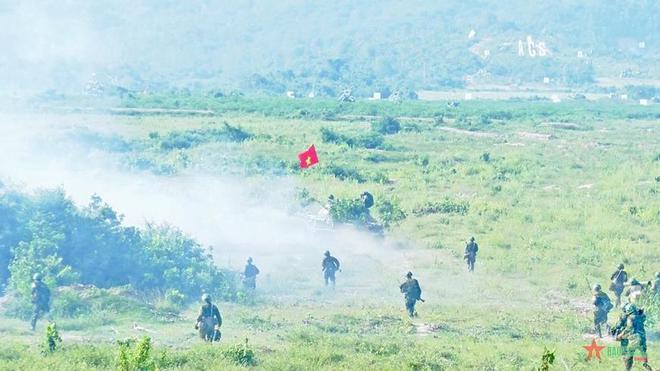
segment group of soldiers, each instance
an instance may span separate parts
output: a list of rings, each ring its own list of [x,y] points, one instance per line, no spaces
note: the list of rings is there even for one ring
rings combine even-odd
[[[594,319],[594,329],[597,335],[602,338],[602,325],[618,341],[620,341],[624,356],[624,363],[627,371],[633,367],[635,353],[639,352],[642,365],[646,370],[651,370],[648,361],[646,341],[645,323],[646,317],[644,313],[644,309],[640,307],[642,297],[647,296],[655,298],[660,294],[660,272],[655,272],[655,280],[644,284],[633,278],[628,283],[628,276],[624,264],[620,264],[610,278],[611,282],[609,288],[616,296],[616,304],[612,304],[611,298],[602,290],[601,284],[595,284],[592,289],[593,293]],[[621,316],[615,327],[610,327],[608,323],[608,314],[614,307],[619,307],[623,310]],[[627,298],[627,302],[621,307],[622,295]]]
[[[602,338],[602,327],[620,343],[623,351],[626,370],[631,370],[635,354],[639,352],[643,367],[652,370],[648,363],[645,327],[646,314],[640,306],[642,297],[649,296],[655,298],[660,294],[660,272],[656,272],[654,280],[642,283],[635,278],[629,279],[624,264],[620,264],[610,278],[611,282],[609,288],[615,295],[615,305],[599,284],[592,286],[594,313],[594,329],[597,335]],[[218,307],[212,303],[211,295],[205,294],[201,297],[203,303],[195,322],[195,329],[199,331],[200,337],[206,341],[219,341],[221,336],[220,328],[222,324],[222,318]],[[33,331],[38,319],[49,312],[50,302],[50,290],[43,281],[40,273],[33,276],[31,295],[33,313],[30,324]],[[410,318],[416,317],[415,305],[419,301],[424,302],[421,288],[417,279],[413,278],[413,272],[407,272],[405,276],[406,280],[398,287],[404,295],[406,312]],[[330,251],[325,251],[321,264],[325,285],[335,287],[336,281],[336,272],[341,271],[339,259],[331,255]],[[260,272],[250,256],[241,275],[244,290],[256,290],[256,277]],[[472,236],[465,246],[464,258],[469,272],[473,272],[479,247]],[[616,307],[623,311],[615,327],[608,325],[608,313]],[[622,296],[626,298],[626,303],[622,305]]]
[[[203,339],[209,341],[220,340],[219,326],[223,323],[216,306],[211,303],[211,299],[208,294],[204,294],[202,301],[204,303],[200,309],[198,317],[195,324],[195,329],[199,330],[200,336]],[[422,292],[418,280],[413,277],[413,272],[407,272],[405,276],[406,280],[399,287],[400,291],[404,294],[405,307],[409,317],[412,318],[416,316],[415,306],[418,301],[425,302],[422,298]],[[330,251],[325,251],[321,265],[325,286],[331,286],[334,288],[336,284],[336,272],[341,272],[341,265],[339,260],[335,257],[331,255]],[[241,276],[244,289],[250,291],[256,289],[256,278],[259,273],[259,269],[253,264],[253,260],[250,256]],[[478,247],[474,237],[471,237],[465,248],[465,258],[470,272],[474,271],[474,267]]]

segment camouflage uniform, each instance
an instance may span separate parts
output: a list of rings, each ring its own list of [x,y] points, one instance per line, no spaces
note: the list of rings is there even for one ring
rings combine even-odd
[[[324,253],[325,257],[322,262],[322,269],[324,273],[324,278],[326,287],[331,281],[333,288],[336,282],[335,273],[340,267],[339,261],[335,257],[331,256],[329,250]]]
[[[614,292],[616,299],[616,306],[619,307],[621,303],[621,296],[624,290],[624,285],[628,280],[628,276],[624,269],[624,265],[620,264],[615,272],[611,276],[611,280],[610,291]]]
[[[628,304],[625,309],[625,317],[622,318],[622,322],[625,321],[623,329],[617,336],[617,340],[621,340],[621,343],[626,370],[631,370],[633,365],[635,354],[639,351],[639,358],[636,358],[641,361],[644,368],[648,370],[652,370],[648,364],[648,360],[646,340],[644,324],[645,324],[646,317],[642,309],[638,309],[634,304]]]
[[[607,328],[608,312],[614,307],[608,295],[601,290],[601,286],[598,284],[594,286],[594,294],[592,303],[594,307],[594,328],[598,336],[602,338],[601,325],[605,324]]]
[[[475,240],[473,236],[466,245],[464,253],[464,259],[466,260],[468,271],[472,272],[474,271],[474,267],[476,260],[476,255],[478,251],[478,245]]]
[[[644,287],[638,280],[633,278],[631,281],[629,288],[625,291],[625,295],[628,299],[628,302],[633,304],[637,302],[644,292]]]
[[[421,299],[421,289],[417,280],[412,278],[412,273],[408,272],[406,276],[407,280],[402,284],[400,286],[400,291],[404,294],[405,302],[406,309],[410,318],[416,316],[415,307],[417,301]]]
[[[210,296],[206,294],[201,298],[204,302],[199,311],[195,326],[195,329],[199,330],[199,335],[203,340],[211,342],[220,340],[221,334],[219,330],[222,324],[222,318],[218,308],[216,305],[212,304]]]
[[[31,320],[31,329],[34,331],[36,327],[37,320],[44,314],[49,312],[50,298],[50,290],[42,281],[41,275],[35,273],[31,290],[31,299],[33,307],[33,314]]]
[[[260,272],[256,266],[252,264],[252,258],[249,258],[245,267],[243,274],[243,285],[246,289],[255,290],[256,288],[256,277]]]

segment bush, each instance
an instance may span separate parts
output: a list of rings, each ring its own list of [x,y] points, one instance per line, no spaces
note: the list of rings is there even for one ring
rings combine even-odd
[[[226,349],[223,349],[222,353],[223,357],[231,361],[237,365],[247,367],[256,365],[256,360],[254,352],[248,343],[248,339],[246,337],[244,344],[236,344],[231,346]]]
[[[50,354],[54,353],[60,344],[61,344],[62,340],[56,327],[55,323],[49,323],[46,328],[46,332],[43,346],[42,353],[46,354]]]
[[[133,349],[134,340],[130,339],[123,341],[118,341],[118,354],[116,367],[120,371],[149,371],[157,369],[155,362],[151,355],[152,346],[150,337],[144,336]]]
[[[362,175],[356,170],[351,168],[334,165],[330,165],[324,168],[325,173],[330,174],[339,179],[343,181],[354,181],[358,183],[362,183],[366,182],[366,178]]]
[[[31,276],[37,272],[43,274],[45,283],[51,287],[76,284],[89,284],[102,288],[130,285],[144,292],[151,291],[164,292],[173,288],[188,298],[197,297],[201,289],[226,298],[232,298],[232,286],[215,266],[209,252],[193,240],[175,228],[165,225],[157,226],[149,225],[144,230],[122,226],[122,218],[98,196],[93,196],[88,206],[79,209],[59,190],[42,192],[34,196],[15,195],[11,203],[0,197],[0,210],[8,209],[8,213],[0,218],[10,216],[8,234],[0,234],[0,242],[5,243],[20,240],[8,254],[10,281],[14,289],[25,299],[30,295]],[[79,315],[84,308],[75,296],[63,292],[57,309],[64,315]]]
[[[469,203],[465,201],[453,201],[447,198],[439,202],[428,202],[425,204],[416,208],[412,211],[414,215],[421,216],[431,214],[441,213],[446,214],[456,214],[465,215],[469,210]]]
[[[396,134],[401,130],[401,126],[399,121],[394,118],[390,117],[385,117],[383,120],[377,121],[372,122],[371,127],[373,131],[384,135],[391,134]]]
[[[397,225],[407,217],[406,213],[402,210],[398,204],[397,200],[392,200],[390,201],[384,201],[379,204],[378,208],[378,212],[383,224],[384,228],[389,228],[393,225]]]
[[[369,218],[368,211],[364,206],[363,202],[360,200],[337,199],[330,210],[330,215],[335,223],[358,223],[365,224]]]
[[[321,140],[325,143],[345,144],[352,148],[362,148],[373,149],[380,148],[384,149],[384,138],[381,134],[374,132],[365,133],[352,137],[332,131],[331,129],[325,128],[321,128]]]
[[[209,142],[243,142],[253,136],[239,127],[232,126],[225,122],[221,129],[215,128],[209,128],[170,132],[163,138],[149,136],[156,140],[160,139],[160,148],[164,150],[185,149]]]

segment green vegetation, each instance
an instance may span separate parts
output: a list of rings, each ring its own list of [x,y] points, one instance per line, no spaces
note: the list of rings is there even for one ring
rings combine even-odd
[[[386,98],[397,90],[402,96],[415,95],[410,90],[459,88],[466,85],[466,77],[482,84],[541,83],[546,76],[556,85],[588,85],[598,77],[619,77],[625,70],[630,77],[658,79],[659,48],[656,15],[660,12],[659,2],[651,0],[600,1],[596,0],[569,0],[560,2],[515,0],[491,3],[451,0],[410,4],[392,0],[350,4],[284,0],[262,3],[257,10],[251,6],[190,8],[186,4],[145,1],[141,13],[128,12],[116,5],[104,7],[94,4],[82,7],[68,4],[40,9],[32,16],[38,19],[47,17],[55,24],[68,24],[72,17],[88,22],[87,32],[98,40],[99,49],[113,49],[113,54],[103,54],[102,64],[91,49],[65,53],[59,49],[50,51],[36,62],[28,50],[18,45],[58,44],[69,29],[46,28],[39,34],[32,36],[29,21],[15,31],[25,37],[16,44],[7,39],[8,52],[15,56],[0,72],[0,85],[8,92],[19,87],[35,87],[39,92],[51,88],[43,96],[58,100],[61,91],[81,91],[93,70],[99,85],[93,91],[121,97],[141,94],[144,90],[164,92],[179,88],[195,100],[195,93],[206,90],[215,98],[239,95],[238,91],[277,94],[293,91],[300,95],[336,96],[346,87],[352,87],[355,96],[369,96],[377,90]],[[19,6],[8,5],[4,12],[10,19],[24,17]],[[533,39],[534,57],[530,56],[527,36]],[[547,53],[541,57],[539,42],[544,42]],[[523,56],[519,55],[518,41],[523,43]]]
[[[34,273],[42,273],[50,286],[62,286],[78,284],[89,284],[102,288],[130,285],[141,292],[156,293],[174,289],[186,298],[197,297],[201,291],[216,293],[221,297],[231,298],[231,277],[226,277],[213,264],[208,251],[177,229],[167,225],[149,225],[143,230],[122,225],[122,216],[118,214],[98,196],[93,196],[85,208],[77,208],[62,190],[42,191],[33,196],[3,188],[0,197],[0,208],[6,211],[2,213],[8,227],[0,237],[3,260],[0,265],[4,269],[0,288],[8,283],[25,299],[29,298],[31,278]],[[70,313],[78,311],[75,305],[62,311]]]
[[[46,279],[68,285],[54,292],[53,310],[63,342],[52,355],[40,355],[38,341],[17,318],[30,311],[12,301],[2,304],[0,328],[6,339],[0,346],[0,369],[176,369],[356,370],[528,369],[613,370],[623,368],[619,357],[606,357],[597,365],[587,360],[583,346],[591,342],[590,290],[585,281],[604,284],[618,263],[624,262],[630,275],[646,281],[658,270],[660,230],[660,192],[657,129],[660,108],[598,102],[467,102],[451,109],[443,103],[416,102],[390,103],[358,102],[347,106],[328,101],[198,97],[181,98],[178,107],[209,108],[223,116],[112,116],[123,137],[111,140],[120,147],[98,145],[130,168],[158,172],[166,166],[172,178],[195,170],[214,175],[239,174],[248,181],[272,180],[273,173],[293,181],[301,205],[309,206],[333,193],[337,201],[330,214],[337,223],[365,222],[367,216],[357,196],[366,189],[376,197],[371,216],[388,228],[385,239],[376,241],[373,249],[364,240],[343,248],[357,252],[343,260],[336,291],[323,290],[317,259],[300,263],[292,258],[283,269],[262,271],[256,296],[244,301],[233,294],[232,273],[213,270],[203,248],[170,225],[137,230],[124,226],[119,216],[99,198],[82,208],[74,206],[61,191],[45,191],[32,197],[4,187],[0,199],[0,219],[6,227],[0,235],[0,257],[15,266],[0,275],[13,287],[27,284],[32,260],[48,271]],[[220,306],[224,319],[221,344],[202,344],[191,327],[197,308],[187,300],[206,288],[220,288]],[[105,253],[119,241],[134,241],[139,253],[126,243],[119,258],[136,260],[144,274],[131,272],[106,282],[65,251],[88,254],[75,243],[78,235],[100,255],[94,269],[103,269]],[[419,279],[427,302],[419,304],[420,319],[406,320],[397,280],[409,268]],[[657,298],[644,298],[650,357],[659,353],[660,309]],[[466,239],[474,234],[480,247],[475,274],[467,274],[461,260]],[[297,168],[296,153],[316,143],[320,164],[304,171]],[[237,141],[215,131],[225,121],[247,136]],[[382,146],[369,147],[359,140],[368,134],[382,137]],[[401,124],[399,130],[381,130],[387,116]],[[152,95],[131,100],[135,106],[153,106]],[[108,143],[114,135],[98,135],[86,143]],[[169,137],[190,145],[162,146]],[[327,246],[311,246],[312,256],[316,259]],[[79,288],[75,283],[93,284],[102,288]],[[96,117],[84,115],[84,119],[94,128]],[[180,96],[163,97],[166,105]],[[151,163],[142,168],[136,159]],[[128,337],[142,340],[123,343]],[[196,276],[187,277],[189,266]]]

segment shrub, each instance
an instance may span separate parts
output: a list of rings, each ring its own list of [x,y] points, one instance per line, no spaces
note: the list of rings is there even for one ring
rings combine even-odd
[[[406,213],[401,209],[396,199],[394,199],[390,201],[384,201],[379,204],[378,208],[378,212],[383,224],[384,228],[390,228],[390,226],[399,224],[402,221],[407,217]]]
[[[362,175],[356,170],[351,168],[334,165],[330,165],[324,168],[324,169],[327,174],[330,174],[343,181],[348,181],[352,180],[358,183],[362,183],[366,182],[366,178]]]
[[[361,200],[337,199],[330,210],[330,214],[334,222],[339,223],[366,223],[369,218],[368,211]]]
[[[401,129],[401,125],[399,121],[392,117],[386,117],[381,120],[372,122],[371,127],[373,131],[385,135],[390,134],[394,134],[398,133]]]
[[[93,196],[88,206],[78,209],[61,190],[41,192],[35,196],[17,195],[13,202],[4,206],[14,212],[9,224],[17,227],[7,231],[15,236],[0,236],[0,242],[23,240],[8,252],[9,269],[11,286],[24,298],[29,298],[31,277],[36,272],[43,274],[45,283],[51,287],[82,283],[104,288],[129,284],[140,290],[164,292],[169,289],[175,289],[188,298],[197,297],[199,291],[203,289],[225,298],[232,298],[231,286],[214,264],[208,251],[177,229],[166,225],[149,225],[144,230],[122,226],[122,216],[118,214],[98,196]],[[65,316],[80,315],[85,308],[74,295],[64,292],[56,310]],[[4,201],[0,197],[0,210]]]
[[[44,341],[42,353],[46,354],[50,354],[54,353],[59,345],[61,344],[62,340],[56,327],[55,323],[49,323],[46,328],[45,338]]]
[[[441,213],[446,214],[456,214],[465,215],[469,210],[469,203],[465,201],[454,201],[447,198],[439,202],[428,202],[425,204],[416,208],[412,211],[414,215],[421,216],[431,214]]]
[[[366,149],[384,148],[384,136],[375,132],[364,133],[353,137],[338,133],[327,128],[321,128],[321,140],[326,143],[345,144],[352,148],[368,148]]]
[[[144,336],[133,349],[133,343],[136,342],[132,339],[128,339],[124,341],[118,341],[118,355],[116,364],[118,371],[152,371],[157,369],[155,362],[151,355],[152,347],[150,337]]]
[[[209,128],[170,132],[164,138],[160,139],[160,148],[163,150],[185,149],[209,142],[242,142],[252,137],[252,135],[239,127],[232,126],[225,122],[221,128]],[[158,137],[151,139],[159,139]]]
[[[246,338],[244,344],[236,344],[231,346],[226,349],[223,349],[222,353],[223,357],[231,361],[237,365],[247,367],[256,365],[256,360],[254,352],[248,343],[248,339]]]

